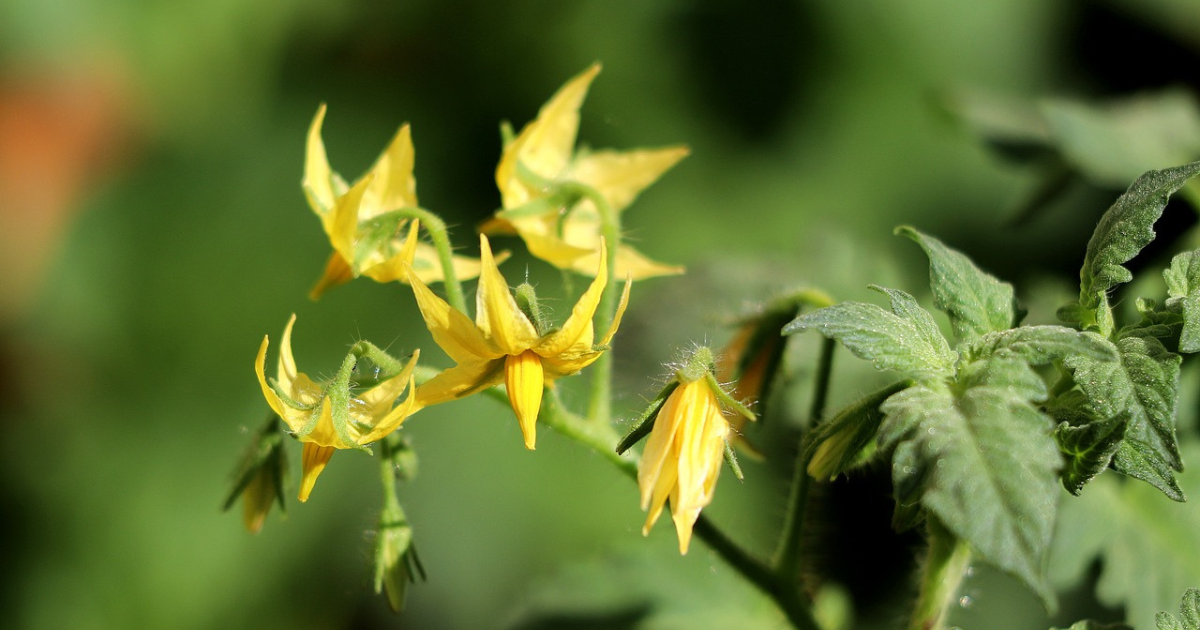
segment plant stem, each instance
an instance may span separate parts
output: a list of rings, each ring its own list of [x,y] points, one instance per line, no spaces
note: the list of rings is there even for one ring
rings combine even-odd
[[[598,331],[607,331],[615,317],[617,280],[615,276],[616,257],[620,239],[620,218],[602,194],[590,186],[571,182],[571,190],[593,203],[599,216],[601,224],[601,232],[606,250],[607,268],[607,279],[596,313],[594,329]],[[594,422],[607,421],[611,415],[611,387],[613,366],[611,352],[604,352],[591,367],[592,377],[587,418]]]
[[[811,479],[807,473],[803,445],[798,445],[790,491],[779,545],[773,564],[776,574],[781,578],[790,580],[795,579],[800,563],[800,544],[804,521],[803,515],[807,506],[807,497]],[[818,360],[817,370],[807,429],[811,431],[822,418],[824,413],[832,371],[832,361],[837,342],[826,337],[823,342]]]
[[[423,208],[404,208],[398,212],[419,220],[428,234],[439,256],[439,261],[443,271],[443,282],[445,289],[447,302],[454,308],[467,315],[465,300],[460,281],[457,277],[453,262],[453,254],[448,235],[448,230],[444,221],[437,215]]]
[[[954,600],[968,568],[971,557],[969,546],[948,530],[931,514],[928,521],[929,551],[922,577],[919,595],[908,630],[939,630],[943,628],[948,608]]]

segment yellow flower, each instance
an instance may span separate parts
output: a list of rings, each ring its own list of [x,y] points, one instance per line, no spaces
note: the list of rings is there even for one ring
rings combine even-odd
[[[728,400],[728,395],[716,390],[716,381],[707,371],[689,380],[686,369],[680,371],[678,383],[658,411],[644,449],[638,474],[642,510],[649,510],[642,534],[646,535],[659,517],[668,498],[679,541],[680,554],[686,554],[694,525],[702,509],[711,502],[730,431],[730,425],[722,410],[721,400]],[[744,408],[738,412],[749,414]]]
[[[397,375],[358,395],[345,391],[343,407],[335,411],[334,406],[336,384],[324,387],[312,381],[306,374],[298,372],[291,348],[291,334],[296,318],[292,315],[283,333],[274,388],[266,379],[264,369],[268,338],[264,337],[255,361],[255,369],[263,394],[271,408],[285,423],[296,438],[303,442],[302,473],[299,501],[306,501],[319,475],[324,469],[335,449],[359,448],[378,440],[396,430],[407,417],[419,409],[415,402],[413,372],[419,354],[416,350],[407,364]],[[391,407],[407,387],[410,395],[396,408]],[[337,422],[335,416],[348,417],[348,421]]]
[[[609,150],[574,152],[579,122],[579,109],[591,82],[601,68],[597,63],[567,83],[541,109],[536,120],[530,123],[505,148],[496,172],[496,181],[502,196],[503,210],[482,228],[488,233],[516,233],[523,239],[532,254],[558,267],[589,275],[597,268],[602,232],[601,216],[594,202],[586,197],[573,200],[573,204],[557,194],[562,184],[573,182],[589,187],[603,197],[613,212],[619,212],[631,204],[640,192],[689,153],[683,146],[622,152]],[[683,273],[683,268],[654,261],[623,243],[616,249],[615,274],[620,277],[630,275],[635,279]]]
[[[362,274],[379,282],[407,282],[410,269],[426,283],[443,281],[443,272],[435,247],[417,239],[418,222],[387,214],[405,208],[417,208],[416,183],[413,176],[414,152],[409,124],[403,125],[369,171],[351,186],[330,167],[321,135],[321,128],[326,109],[323,104],[315,116],[308,133],[303,188],[310,206],[320,219],[334,249],[322,277],[310,294],[315,300],[326,290]],[[479,261],[455,255],[453,262],[456,274],[461,279],[475,277],[479,272]],[[407,225],[407,235],[400,237]]]
[[[627,302],[629,287],[627,283],[612,324],[597,345],[593,343],[593,317],[608,279],[603,247],[595,278],[574,307],[562,327],[554,331],[541,331],[518,305],[496,266],[487,237],[480,235],[482,269],[479,281],[475,322],[440,299],[418,277],[411,283],[421,312],[435,341],[456,364],[416,389],[417,405],[422,407],[467,396],[504,382],[510,402],[518,419],[527,449],[535,448],[537,419],[544,387],[551,386],[557,378],[577,373],[600,356],[618,327]]]

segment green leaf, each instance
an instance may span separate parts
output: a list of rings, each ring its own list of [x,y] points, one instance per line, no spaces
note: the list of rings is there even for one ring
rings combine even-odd
[[[982,358],[1002,352],[1014,353],[1032,365],[1043,365],[1057,359],[1075,355],[1084,356],[1099,362],[1116,361],[1118,357],[1115,346],[1103,337],[1092,332],[1082,332],[1060,326],[1043,325],[1039,326],[1026,326],[987,334],[960,349],[968,359]]]
[[[1154,239],[1153,225],[1161,215],[1170,195],[1181,188],[1192,177],[1200,172],[1200,162],[1158,171],[1150,171],[1139,177],[1102,217],[1089,242],[1080,275],[1081,279],[1080,303],[1086,308],[1098,308],[1110,288],[1133,279],[1131,272],[1122,265],[1130,260]]]
[[[1169,299],[1166,304],[1168,309],[1182,314],[1183,324],[1179,344],[1179,352],[1194,353],[1200,351],[1200,250],[1178,254],[1173,258],[1171,264],[1164,272]]]
[[[929,313],[921,308],[912,296],[902,291],[873,287],[891,298],[891,312],[873,304],[854,302],[844,302],[800,316],[783,328],[783,334],[793,334],[814,328],[826,337],[836,339],[857,356],[873,362],[878,369],[899,371],[916,375],[946,376],[952,373],[956,355],[948,346]]]
[[[1177,619],[1167,612],[1159,612],[1156,616],[1156,622],[1158,630],[1200,630],[1200,589],[1190,588],[1184,593],[1179,609],[1181,618]]]
[[[1145,484],[1128,482],[1119,476],[1107,475],[1097,478],[1081,496],[1064,500],[1060,506],[1058,528],[1050,558],[1051,581],[1059,588],[1068,588],[1086,579],[1099,560],[1101,569],[1096,592],[1097,601],[1109,607],[1125,607],[1128,623],[1137,628],[1152,628],[1157,611],[1175,609],[1182,592],[1200,582],[1200,503],[1173,503]],[[1200,471],[1190,470],[1178,476],[1179,485],[1188,493],[1200,493]],[[1200,457],[1200,450],[1195,443],[1186,445],[1184,452],[1190,457]]]
[[[1118,419],[1093,421],[1076,427],[1065,421],[1059,425],[1054,434],[1060,450],[1065,455],[1066,463],[1060,474],[1064,488],[1075,495],[1079,495],[1085,485],[1108,467],[1121,446],[1127,424]]]
[[[882,407],[886,417],[879,436],[880,447],[893,450],[893,486],[901,508],[916,499],[958,537],[968,542],[981,559],[1019,578],[1050,606],[1054,596],[1042,577],[1054,521],[1060,456],[1050,433],[1051,421],[1030,402],[1044,400],[1047,394],[1041,378],[1021,359],[1011,355],[999,355],[965,366],[954,389],[942,383],[920,383],[889,398]]]
[[[965,255],[944,245],[941,241],[907,226],[900,226],[894,232],[912,239],[924,250],[930,260],[930,283],[936,307],[948,315],[955,335],[960,342],[974,339],[988,333],[1010,329],[1015,325],[1014,292],[1012,286],[982,271]]]
[[[1113,459],[1113,467],[1123,473],[1150,483],[1175,500],[1183,501],[1183,495],[1175,481],[1171,470],[1183,470],[1175,435],[1175,409],[1181,357],[1166,350],[1160,341],[1152,336],[1139,336],[1135,329],[1115,343],[1121,361],[1098,361],[1083,355],[1073,355],[1063,360],[1085,397],[1086,413],[1097,419],[1115,419],[1126,424],[1124,439]]]

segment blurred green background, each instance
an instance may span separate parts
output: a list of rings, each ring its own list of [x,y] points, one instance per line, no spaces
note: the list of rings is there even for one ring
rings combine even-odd
[[[545,429],[537,452],[524,451],[511,412],[479,398],[423,411],[404,426],[421,459],[420,474],[400,488],[430,580],[410,590],[409,611],[394,617],[370,590],[370,533],[378,509],[376,461],[359,453],[338,453],[308,502],[271,515],[261,535],[247,535],[236,512],[219,512],[233,464],[267,411],[250,367],[264,333],[276,338],[291,312],[299,314],[294,344],[301,370],[328,376],[355,338],[406,351],[421,346],[425,364],[449,365],[424,332],[407,287],[358,281],[311,302],[304,296],[323,268],[329,245],[299,191],[305,131],[320,102],[329,103],[324,134],[333,166],[350,178],[365,170],[401,123],[412,122],[421,204],[446,216],[463,251],[477,252],[473,227],[500,204],[493,180],[501,119],[522,126],[563,82],[596,60],[605,64],[583,109],[581,139],[592,146],[622,148],[687,143],[693,153],[626,212],[626,232],[648,256],[689,266],[688,275],[638,283],[617,345],[619,412],[627,419],[657,389],[662,364],[693,342],[725,343],[724,319],[781,288],[811,283],[843,299],[871,299],[870,282],[923,293],[925,272],[919,250],[890,236],[895,224],[911,223],[973,256],[984,268],[1015,283],[1034,320],[1049,321],[1060,296],[1069,295],[1092,224],[1124,185],[1092,177],[1068,155],[1069,186],[1023,221],[1016,221],[1059,160],[1012,161],[990,148],[1029,149],[1027,142],[980,142],[988,132],[946,112],[953,94],[992,94],[1025,103],[1048,96],[1096,100],[1173,87],[1189,94],[1200,85],[1200,12],[1190,0],[760,1],[552,1],[0,0],[0,417],[4,431],[0,468],[7,584],[0,591],[5,628],[612,628],[783,627],[782,616],[700,544],[680,559],[668,522],[643,541],[635,488],[604,461]],[[903,614],[916,540],[890,534],[887,478],[875,474],[836,488],[813,531],[836,530],[812,563],[864,606],[854,627],[893,627]],[[1086,594],[1093,565],[1053,619],[1012,581],[980,569],[967,583],[973,603],[954,614],[963,626],[1038,630],[1085,615],[1121,618]],[[752,549],[769,553],[781,514],[787,457],[747,465],[744,485],[727,474],[708,513]],[[872,388],[880,379],[844,354],[834,406]],[[512,282],[523,272],[553,288],[554,272],[518,252],[504,269]],[[1167,252],[1196,218],[1174,203],[1164,219]],[[814,339],[797,342],[794,373],[802,381]],[[1194,409],[1180,414],[1185,431],[1194,431]]]

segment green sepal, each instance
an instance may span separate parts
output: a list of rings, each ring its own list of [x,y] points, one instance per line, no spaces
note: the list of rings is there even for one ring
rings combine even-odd
[[[1200,352],[1200,249],[1176,255],[1163,275],[1167,285],[1169,299],[1165,302],[1168,310],[1182,315],[1183,321],[1178,348],[1179,352],[1190,353]]]
[[[282,512],[286,512],[284,489],[287,484],[287,475],[286,454],[283,444],[284,433],[281,428],[281,422],[276,414],[271,413],[266,421],[254,434],[235,471],[230,489],[222,506],[222,511],[228,511],[256,476],[265,471],[274,488],[273,496]]]
[[[368,257],[377,251],[382,251],[385,257],[389,257],[400,249],[388,246],[395,241],[404,242],[399,233],[412,215],[401,210],[396,210],[378,215],[362,221],[358,224],[354,244],[354,259],[351,267],[357,275]]]
[[[751,421],[757,421],[757,416],[746,405],[730,396],[716,379],[714,372],[706,372],[704,377],[718,402],[724,408],[730,410],[739,415]]]
[[[1156,621],[1157,630],[1200,630],[1200,589],[1190,587],[1183,595],[1179,610],[1179,619],[1167,612],[1157,612]]]
[[[929,313],[920,307],[912,296],[902,291],[871,286],[889,297],[891,302],[891,312],[873,304],[854,302],[844,302],[800,316],[783,328],[783,334],[793,334],[814,328],[826,337],[836,339],[857,356],[873,362],[878,369],[932,377],[944,377],[952,374],[957,356],[948,346]]]
[[[417,574],[412,569],[421,567],[415,557],[415,548],[413,544],[413,531],[398,503],[392,506],[386,507],[380,517],[375,537],[375,559],[374,589],[377,594],[383,592],[386,596],[390,608],[396,613],[404,610],[408,584],[415,581]],[[422,568],[419,575],[424,579],[424,573]]]
[[[730,467],[736,478],[740,481],[744,481],[744,475],[737,458],[736,454],[728,440],[725,441],[724,448],[724,457],[726,462]]]
[[[615,449],[617,454],[622,454],[651,432],[659,410],[671,394],[679,386],[679,381],[672,379],[650,403],[647,407],[634,421],[636,425],[618,444]]]
[[[899,226],[893,232],[915,241],[927,254],[929,261],[930,286],[933,294],[935,306],[949,317],[956,338],[959,342],[972,340],[988,333],[1011,329],[1017,322],[1017,310],[1012,286],[982,271],[965,255],[944,245],[940,240],[924,234],[909,226]]]
[[[1089,242],[1080,275],[1080,306],[1097,314],[1092,319],[1099,323],[1101,333],[1109,334],[1112,327],[1104,328],[1105,314],[1099,312],[1109,310],[1106,298],[1109,291],[1114,287],[1132,280],[1132,274],[1124,265],[1154,239],[1153,225],[1161,215],[1171,194],[1183,187],[1191,177],[1200,172],[1200,161],[1189,164],[1169,169],[1149,171],[1137,179],[1124,194],[1120,196],[1101,219]],[[1091,320],[1084,318],[1082,323],[1087,324]]]
[[[544,313],[534,287],[529,282],[524,282],[513,289],[514,298],[519,308],[529,319],[540,337],[549,334],[550,330]]]
[[[912,380],[902,380],[887,386],[847,406],[831,419],[817,425],[806,438],[802,457],[809,475],[820,480],[833,478],[858,463],[860,453],[875,439],[878,429],[884,418],[880,406],[887,398],[915,384]]]

